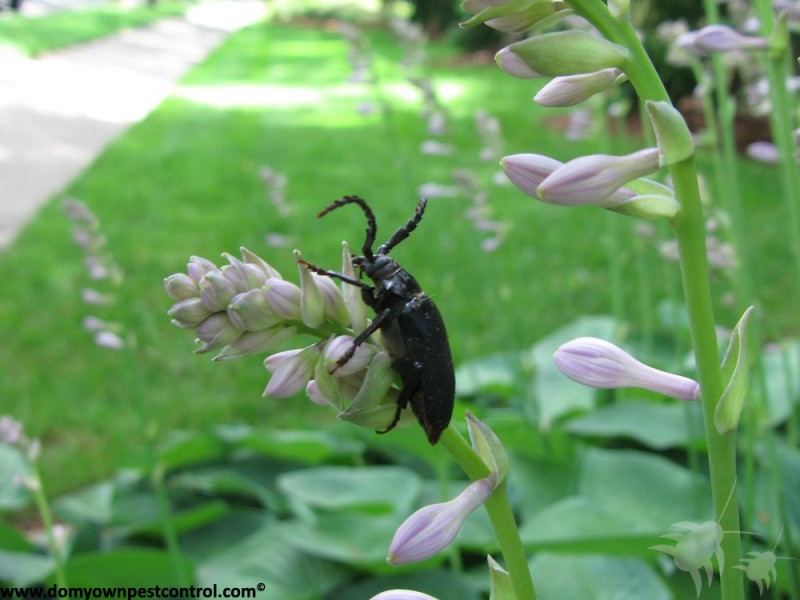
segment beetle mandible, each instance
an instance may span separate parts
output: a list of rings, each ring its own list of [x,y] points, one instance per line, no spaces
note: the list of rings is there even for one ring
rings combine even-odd
[[[393,369],[400,374],[402,384],[393,421],[381,433],[385,433],[393,429],[399,421],[401,411],[410,403],[413,411],[432,445],[437,443],[443,430],[448,426],[452,415],[455,390],[455,378],[451,353],[443,320],[433,301],[424,293],[415,279],[393,259],[388,256],[391,250],[410,235],[422,219],[427,202],[424,198],[419,201],[413,216],[373,253],[372,247],[377,233],[376,219],[369,205],[360,196],[346,196],[326,206],[319,214],[318,219],[347,204],[357,204],[365,214],[368,224],[361,256],[353,257],[353,265],[373,281],[373,285],[342,273],[326,270],[300,259],[300,263],[313,272],[336,279],[360,288],[363,301],[377,313],[370,325],[354,339],[353,345],[339,358],[333,371],[345,364],[351,359],[359,345],[380,329]]]

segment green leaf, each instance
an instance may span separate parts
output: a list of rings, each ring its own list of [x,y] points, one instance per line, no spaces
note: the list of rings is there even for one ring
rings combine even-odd
[[[0,444],[0,509],[18,509],[27,505],[30,498],[30,492],[20,484],[20,479],[31,478],[32,472],[26,459],[20,451],[16,448]]]
[[[179,557],[177,565],[173,563],[171,556],[166,551],[146,548],[124,548],[107,552],[87,553],[73,556],[66,565],[66,577],[72,587],[98,587],[102,586],[117,587],[178,586],[184,583],[181,579],[179,571],[190,573],[194,565],[190,559],[184,556]]]
[[[716,406],[714,416],[714,423],[717,430],[721,435],[737,429],[746,396],[749,390],[749,365],[747,357],[747,328],[753,309],[752,305],[746,310],[734,329],[722,365],[722,371],[726,386],[724,391]]]
[[[671,600],[671,593],[652,567],[642,560],[634,558],[615,558],[603,556],[577,556],[540,553],[530,563],[536,587],[538,600],[564,600],[565,598],[587,600],[643,600]]]
[[[20,531],[4,523],[0,523],[0,549],[22,552],[28,551],[32,549],[32,546]]]
[[[220,587],[258,586],[258,598],[289,600],[313,600],[322,597],[326,592],[345,579],[347,572],[331,563],[308,556],[295,550],[287,541],[278,523],[269,523],[231,547],[201,562],[197,570],[198,585],[209,586],[216,584]]]
[[[55,562],[52,557],[23,552],[0,550],[0,580],[16,587],[26,587],[44,581],[53,571],[55,567]]]
[[[180,538],[181,549],[189,555],[201,562],[225,551],[237,545],[254,532],[271,522],[270,518],[267,513],[260,509],[249,508],[231,510],[220,518],[192,531],[183,534]]]
[[[397,528],[403,520],[403,516],[394,514],[384,515],[350,512],[352,513],[325,513],[318,515],[312,523],[299,520],[281,522],[281,530],[284,536],[294,548],[314,556],[365,568],[379,572],[390,572],[392,568],[387,565],[385,561],[390,543]]]
[[[516,353],[502,352],[465,362],[459,366],[456,373],[457,396],[476,396],[482,393],[491,392],[506,398],[510,397],[513,392],[518,369],[514,365],[520,361],[519,357]]]
[[[218,460],[224,457],[226,453],[225,445],[217,436],[210,432],[199,431],[195,432],[176,431],[171,433],[168,439],[164,442],[159,450],[159,456],[168,471],[214,460]]]
[[[641,400],[624,400],[595,410],[588,414],[575,417],[567,422],[564,426],[567,431],[576,435],[603,438],[626,438],[634,440],[643,445],[658,450],[688,446],[692,440],[701,438],[703,429],[701,408],[698,403],[686,402],[659,403]]]
[[[61,518],[71,523],[91,523],[103,525],[108,524],[112,518],[115,487],[112,482],[103,482],[75,493],[60,497],[53,503],[54,509]]]
[[[171,486],[177,488],[207,495],[215,495],[235,498],[246,501],[255,501],[266,507],[275,504],[274,492],[259,482],[237,471],[229,465],[224,467],[214,467],[206,469],[182,473],[171,479]]]
[[[666,533],[671,524],[681,521],[713,518],[708,503],[704,500],[711,496],[708,480],[685,468],[661,456],[630,450],[623,451],[591,449],[586,452],[583,460],[579,485],[579,494],[591,499],[616,514],[624,516],[633,531],[648,531],[659,530]]]
[[[785,422],[791,415],[795,399],[800,397],[800,339],[789,339],[767,347],[762,354],[762,362],[767,392],[770,425],[775,426]]]
[[[617,323],[612,317],[598,316],[594,317],[582,317],[573,321],[536,343],[530,351],[530,355],[536,370],[534,385],[535,406],[528,406],[529,416],[539,423],[541,429],[548,430],[556,419],[574,411],[585,410],[593,407],[595,402],[595,391],[591,388],[579,384],[570,380],[560,372],[553,361],[553,354],[560,345],[572,339],[587,336],[613,341]]]
[[[281,460],[311,464],[319,464],[342,458],[357,456],[363,452],[364,444],[353,439],[335,435],[323,430],[299,430],[257,429],[243,428],[236,430],[227,428],[219,430],[220,435],[230,443],[234,443],[237,448],[244,448],[252,450],[260,455]]]
[[[278,486],[285,493],[311,507],[329,510],[344,510],[353,509],[374,512],[404,512],[408,511],[420,493],[421,486],[420,477],[408,468],[386,466],[384,467],[324,467],[287,473],[279,477]]]

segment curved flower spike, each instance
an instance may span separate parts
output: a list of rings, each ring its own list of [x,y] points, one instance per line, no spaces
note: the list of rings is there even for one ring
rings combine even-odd
[[[575,339],[560,346],[554,354],[554,363],[568,377],[579,383],[596,388],[611,388],[634,387],[646,389],[679,399],[696,400],[700,398],[699,384],[694,380],[647,366],[634,358],[615,345],[597,338],[585,337]]]
[[[465,519],[490,496],[494,488],[494,475],[478,480],[470,484],[459,496],[448,502],[426,506],[412,514],[397,530],[390,546],[387,562],[392,565],[400,565],[423,561],[433,556],[448,546],[456,536]]]

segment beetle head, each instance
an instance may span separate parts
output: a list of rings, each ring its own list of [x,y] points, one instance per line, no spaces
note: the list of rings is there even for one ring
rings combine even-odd
[[[365,257],[354,257],[353,264],[358,267],[372,280],[376,281],[387,278],[396,272],[399,267],[395,261],[390,256],[379,254],[374,256],[370,259]]]

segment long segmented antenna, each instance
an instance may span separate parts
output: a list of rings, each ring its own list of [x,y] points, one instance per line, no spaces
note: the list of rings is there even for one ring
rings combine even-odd
[[[407,221],[407,223],[396,231],[387,242],[380,246],[377,251],[377,255],[386,255],[397,245],[404,240],[409,237],[410,233],[415,230],[422,218],[427,204],[427,198],[421,198],[415,210],[413,217]]]
[[[372,260],[374,256],[372,249],[374,243],[377,230],[377,226],[375,216],[371,209],[363,199],[358,196],[345,196],[324,208],[317,216],[319,219],[332,211],[348,204],[356,204],[361,207],[366,217],[368,225],[364,244],[361,251],[368,260]]]

